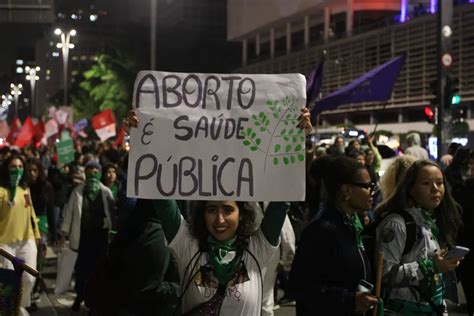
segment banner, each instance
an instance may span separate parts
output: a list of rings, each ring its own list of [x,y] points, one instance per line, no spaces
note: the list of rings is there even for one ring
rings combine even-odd
[[[13,144],[15,146],[17,146],[21,148],[26,146],[30,144],[33,138],[34,131],[32,130],[34,129],[32,121],[30,117],[27,117],[16,138]]]
[[[406,55],[404,54],[389,61],[371,70],[348,84],[316,102],[315,106],[311,111],[312,119],[315,119],[318,113],[327,110],[333,110],[341,105],[355,103],[378,101],[386,101],[390,99],[397,78],[406,59]]]
[[[45,137],[48,138],[52,136],[57,134],[59,131],[57,122],[53,119],[50,119],[45,125]]]
[[[92,117],[91,123],[94,129],[102,142],[116,135],[115,118],[113,113],[111,109],[107,109]]]
[[[66,164],[74,160],[74,153],[73,140],[69,139],[67,140],[60,141],[56,143],[56,147],[58,156],[58,161],[63,164]]]
[[[21,128],[21,121],[17,118],[15,118],[11,125],[10,131],[7,137],[7,141],[9,144],[13,144],[15,141]]]
[[[129,159],[127,196],[151,199],[166,198],[205,200],[279,201],[303,201],[305,196],[305,133],[297,127],[299,115],[306,102],[306,84],[304,76],[299,74],[268,75],[220,74],[191,74],[141,71],[135,80],[133,103],[139,117],[139,127],[131,129],[131,149]]]
[[[0,138],[3,137],[7,137],[9,133],[10,129],[6,120],[0,120]]]

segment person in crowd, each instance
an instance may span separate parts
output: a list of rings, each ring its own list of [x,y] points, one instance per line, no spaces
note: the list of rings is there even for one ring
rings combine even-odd
[[[33,205],[30,190],[28,186],[28,172],[24,170],[26,166],[22,157],[14,154],[9,157],[5,162],[2,167],[0,179],[0,247],[6,250],[25,261],[30,267],[36,268],[37,256],[37,242],[40,238],[40,233],[37,219]],[[23,273],[22,280],[22,291],[21,310],[24,315],[28,314],[26,310],[30,308],[31,302],[31,293],[36,279],[28,273]],[[12,263],[7,259],[0,255],[0,265],[4,268],[13,269]]]
[[[339,135],[335,137],[333,145],[329,148],[329,153],[334,156],[340,155],[344,155],[345,149],[345,141],[342,135]]]
[[[469,165],[470,155],[471,150],[467,147],[459,147],[454,155],[452,162],[446,169],[445,172],[446,178],[450,192],[454,192],[461,189],[464,185],[464,181],[469,177],[470,169]]]
[[[79,311],[81,304],[84,299],[84,290],[86,282],[98,261],[105,253],[108,243],[109,233],[112,228],[112,215],[114,204],[112,193],[107,187],[100,182],[102,168],[100,164],[93,160],[89,160],[85,166],[86,180],[84,184],[77,186],[73,191],[64,210],[65,217],[61,227],[62,243],[67,236],[70,242],[70,248],[78,253],[75,270],[76,272],[76,279],[75,288],[77,296],[72,307],[72,311]]]
[[[458,269],[458,275],[462,284],[466,300],[468,313],[470,315],[474,315],[474,256],[472,252],[474,249],[474,213],[473,209],[474,201],[474,153],[471,152],[469,162],[471,170],[470,175],[465,181],[463,186],[457,190],[453,192],[453,196],[458,203],[462,206],[463,210],[462,218],[463,226],[459,235],[458,241],[459,245],[471,249],[471,252],[467,254],[462,263]]]
[[[314,221],[309,224],[303,233],[296,253],[290,274],[290,286],[296,301],[297,316],[316,315],[354,315],[367,311],[378,303],[378,298],[357,289],[361,279],[372,283],[370,262],[365,253],[361,237],[362,225],[355,212],[370,209],[372,202],[372,193],[373,187],[366,167],[347,157],[337,157],[330,161],[324,173],[324,184],[328,197],[326,205]]]
[[[396,186],[402,178],[404,173],[411,165],[417,158],[413,156],[409,155],[402,155],[395,158],[387,168],[385,172],[380,181],[380,187],[382,195],[382,202],[388,199],[394,190]]]
[[[31,184],[30,185],[31,196],[34,209],[39,221],[38,225],[40,232],[41,238],[38,245],[37,268],[41,275],[43,268],[43,264],[46,258],[46,252],[48,243],[54,239],[56,235],[56,229],[54,213],[54,191],[51,183],[47,180],[46,175],[40,160],[31,157],[27,162],[27,171],[28,169]],[[39,298],[39,287],[42,286],[42,290],[45,290],[46,285],[37,280],[34,289],[33,298]]]
[[[63,210],[68,200],[69,195],[71,190],[71,185],[69,181],[69,169],[66,165],[61,165],[57,159],[52,159],[52,163],[48,171],[48,180],[51,184],[55,193],[54,204],[54,223],[55,229],[50,232],[56,231],[57,232],[55,236],[51,236],[51,240],[54,245],[60,240],[60,228],[63,221]]]
[[[295,234],[291,223],[287,215],[286,217],[280,235],[280,242],[279,251],[275,252],[268,264],[267,267],[263,282],[263,291],[262,314],[264,316],[272,316],[274,315],[273,311],[275,306],[275,295],[274,290],[278,272],[282,272],[284,274],[290,270],[293,260],[295,252]],[[285,279],[284,275],[281,279]]]
[[[109,255],[110,269],[114,277],[114,284],[117,288],[119,296],[115,297],[114,304],[117,304],[117,313],[122,316],[147,315],[174,316],[180,292],[179,274],[175,260],[166,244],[165,235],[160,220],[160,213],[154,208],[151,200],[135,200],[135,207],[121,227],[110,245]]]
[[[375,174],[378,176],[381,168],[382,158],[382,157],[377,147],[374,143],[375,136],[373,135],[372,135],[367,138],[367,145],[364,145],[363,148],[362,148],[365,154],[366,165],[370,165],[374,170]]]
[[[416,160],[407,170],[392,194],[377,210],[382,219],[376,230],[376,239],[377,251],[384,251],[384,260],[383,271],[386,294],[385,306],[389,309],[402,315],[441,315],[445,308],[444,302],[446,290],[450,285],[448,272],[452,271],[459,265],[461,258],[446,258],[446,249],[455,246],[458,231],[461,226],[461,213],[459,205],[454,201],[450,193],[446,188],[446,180],[440,167],[435,163],[428,160]],[[409,233],[407,216],[400,212],[405,212],[416,222],[416,231],[411,238]],[[413,244],[407,248],[408,240],[412,240]]]
[[[348,144],[348,145],[345,149],[345,153],[347,156],[350,152],[355,151],[360,151],[361,149],[361,142],[357,139],[352,139]]]
[[[346,156],[353,159],[359,163],[360,164],[365,166],[365,155],[363,151],[362,150],[353,148],[352,150],[348,151],[346,149]]]
[[[453,159],[454,155],[459,147],[462,147],[462,145],[458,143],[454,143],[454,142],[450,144],[448,148],[447,153],[440,158],[440,165],[444,171],[450,164],[451,164]]]
[[[118,193],[120,189],[120,183],[118,177],[119,171],[117,165],[110,163],[106,165],[105,164],[104,170],[101,181],[106,186],[111,190],[114,200],[116,200],[118,196]]]
[[[259,229],[255,232],[255,211],[249,203],[238,201],[197,201],[193,204],[190,224],[185,222],[174,200],[155,200],[154,204],[160,218],[166,238],[177,261],[180,274],[182,291],[181,298],[178,308],[186,315],[261,315],[264,277],[267,265],[278,248],[280,234],[289,204],[281,202],[273,202],[269,204]],[[308,134],[311,128],[309,109],[304,109],[298,125]],[[138,116],[131,110],[124,125],[134,127],[138,126]]]
[[[407,148],[406,148],[404,153],[415,157],[418,159],[427,159],[429,158],[427,150],[425,148],[421,147],[421,139],[419,134],[415,132],[411,133],[409,133],[406,138]]]

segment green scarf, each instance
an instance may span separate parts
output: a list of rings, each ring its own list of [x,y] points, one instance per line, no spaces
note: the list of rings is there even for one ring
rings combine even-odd
[[[430,226],[431,231],[434,237],[439,241],[440,230],[439,229],[436,223],[436,219],[435,219],[433,214],[430,212],[424,209],[421,209],[421,213],[422,213],[424,219]]]
[[[364,247],[361,236],[361,232],[363,231],[363,226],[361,222],[357,213],[355,213],[352,217],[352,223],[354,228],[357,245],[360,249],[364,249]]]
[[[117,183],[113,183],[111,187],[110,188],[111,191],[114,199],[116,199],[118,194],[118,187]]]
[[[363,226],[361,222],[357,213],[356,211],[353,215],[350,215],[345,212],[341,209],[336,206],[333,206],[342,214],[344,223],[354,229],[355,237],[358,248],[363,249],[364,249],[363,241],[362,240],[361,233],[363,230]]]
[[[218,280],[220,285],[226,285],[231,280],[236,266],[239,260],[239,256],[237,256],[237,250],[235,246],[235,242],[236,238],[226,241],[218,241],[214,239],[210,234],[208,237],[208,244],[209,248],[208,253],[211,265],[214,269],[214,273]],[[223,262],[223,260],[229,253],[229,257],[228,259],[232,258],[230,261]],[[233,251],[233,259],[231,256]]]
[[[86,173],[85,189],[84,187],[84,189],[87,196],[91,201],[95,201],[98,196],[100,192],[100,183],[101,173],[92,174],[90,173]]]
[[[13,202],[16,194],[16,189],[19,184],[24,172],[24,169],[22,168],[17,168],[13,170],[10,170],[9,177],[10,175],[10,192],[11,190],[10,202]]]

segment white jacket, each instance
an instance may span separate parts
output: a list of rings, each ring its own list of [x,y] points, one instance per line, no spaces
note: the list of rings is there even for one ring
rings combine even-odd
[[[421,303],[427,305],[428,303],[421,300],[421,298],[410,290],[409,286],[419,286],[424,277],[417,261],[421,259],[433,259],[436,251],[440,249],[438,242],[434,237],[431,231],[430,225],[426,222],[419,208],[409,208],[405,210],[412,216],[416,223],[417,227],[417,238],[410,252],[405,255],[403,253],[407,236],[406,228],[404,219],[399,214],[391,214],[384,218],[378,226],[376,230],[377,242],[377,251],[384,251],[384,262],[383,271],[384,277],[388,277],[392,273],[393,273],[393,287],[390,293],[390,299],[395,299],[412,302],[416,303],[422,301]],[[397,271],[391,272],[394,267]]]
[[[83,192],[85,184],[84,183],[77,186],[73,191],[64,209],[64,220],[61,227],[61,231],[67,236],[69,237],[69,244],[70,248],[77,251],[79,246],[81,227],[81,221],[83,197]],[[112,229],[111,213],[111,209],[113,206],[113,195],[109,188],[100,183],[101,194],[104,207],[105,216],[103,228]]]

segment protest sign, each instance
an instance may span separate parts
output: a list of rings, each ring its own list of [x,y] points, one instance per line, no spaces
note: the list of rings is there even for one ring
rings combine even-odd
[[[111,109],[107,109],[92,117],[91,122],[94,129],[102,142],[116,135],[115,118],[113,113]]]
[[[302,201],[305,196],[305,133],[297,127],[299,117],[306,101],[305,78],[299,74],[267,75],[217,74],[193,74],[141,71],[135,80],[133,104],[139,118],[139,127],[131,129],[131,149],[129,157],[127,196],[152,199],[165,198],[204,200],[278,201]]]
[[[69,137],[69,139],[57,142],[56,147],[58,155],[58,159],[60,163],[65,164],[70,162],[74,160],[74,151],[73,142]]]

